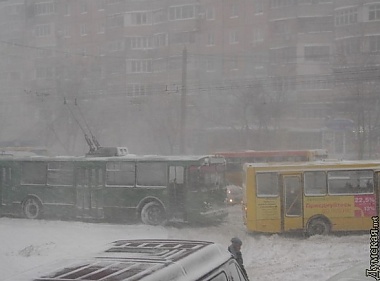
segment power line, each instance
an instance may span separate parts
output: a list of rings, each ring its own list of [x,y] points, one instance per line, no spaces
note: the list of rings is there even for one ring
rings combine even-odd
[[[331,58],[339,58],[357,55],[361,55],[369,57],[376,57],[380,56],[379,52],[352,52],[349,54],[327,54],[321,55],[299,56],[296,55],[284,56],[277,60],[280,62],[301,64],[314,63],[329,63]],[[251,63],[265,63],[276,62],[268,49],[267,52],[257,54],[256,50],[252,50],[245,53],[232,54],[234,53],[223,53],[219,54],[215,53],[205,54],[188,52],[190,57],[201,58],[205,58],[232,59],[230,60],[239,59],[254,59]],[[8,41],[0,40],[0,44],[10,45],[10,46],[36,50],[40,50],[51,51],[69,56],[74,56],[95,58],[99,59],[101,58],[129,59],[127,55],[97,55],[88,53],[64,51],[49,47],[39,47]],[[177,59],[181,58],[180,52],[170,57]],[[306,61],[300,62],[296,61],[299,59],[306,59]],[[166,57],[162,57],[162,59],[169,59],[170,55]],[[285,46],[282,48],[288,48],[293,46]],[[152,58],[153,59],[161,59],[161,57]],[[132,60],[138,59],[137,57]]]

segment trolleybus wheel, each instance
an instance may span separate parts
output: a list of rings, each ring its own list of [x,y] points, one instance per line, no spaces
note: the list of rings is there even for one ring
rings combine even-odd
[[[320,218],[315,218],[317,219],[312,219],[308,224],[307,228],[307,232],[308,236],[319,235],[325,235],[329,234],[330,230],[330,226],[329,222],[325,220]]]
[[[166,220],[166,216],[165,211],[161,205],[159,203],[155,202],[149,202],[142,208],[141,215],[141,219],[144,224],[153,225],[159,225],[163,224]]]
[[[40,202],[36,198],[30,197],[24,201],[22,209],[24,214],[25,218],[32,219],[37,219],[41,217],[42,213],[42,206]]]

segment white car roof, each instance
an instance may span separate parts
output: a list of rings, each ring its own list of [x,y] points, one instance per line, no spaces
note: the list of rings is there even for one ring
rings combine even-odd
[[[98,280],[104,280],[125,281],[130,280],[153,281],[165,281],[176,280],[181,281],[196,280],[209,273],[213,269],[218,267],[232,258],[230,253],[226,249],[220,245],[212,242],[183,240],[160,240],[145,239],[141,240],[120,240],[113,242],[109,248],[94,257],[79,259],[61,261],[47,268],[46,267],[39,269],[32,273],[26,273],[22,276],[11,279],[14,281],[45,281]]]

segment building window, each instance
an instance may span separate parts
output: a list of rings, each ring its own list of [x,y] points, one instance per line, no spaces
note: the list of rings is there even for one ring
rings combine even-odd
[[[253,41],[254,43],[261,42],[263,41],[263,37],[262,30],[261,28],[254,28],[253,31]]]
[[[158,58],[153,61],[153,66],[152,64],[153,69],[154,70],[152,71],[157,73],[166,71],[167,69],[166,64],[167,66],[167,60],[163,58]]]
[[[213,33],[208,33],[207,36],[207,46],[214,46],[215,44],[215,38]]]
[[[239,42],[238,33],[236,30],[232,30],[231,32],[230,30],[229,37],[229,43],[232,44],[237,44]]]
[[[104,46],[98,46],[98,52],[99,56],[104,56],[105,54],[105,50]]]
[[[198,10],[198,6],[194,5],[185,5],[183,6],[175,6],[169,7],[169,20],[173,21],[174,20],[194,19],[197,15]]]
[[[361,46],[361,42],[360,37],[350,37],[352,38],[347,38],[337,41],[337,49],[340,55],[341,54],[348,55],[353,54],[357,54],[360,52]]]
[[[296,61],[296,57],[297,51],[296,47],[280,47],[282,48],[278,48],[270,49],[270,61],[273,63],[292,63]]]
[[[215,62],[214,58],[207,58],[206,63],[206,71],[209,72],[214,72],[215,70]]]
[[[161,23],[166,21],[167,19],[165,15],[167,14],[165,13],[164,13],[163,9],[159,9],[161,10],[157,10],[152,12],[153,24],[156,24]]]
[[[70,38],[70,31],[69,26],[63,26],[63,37],[66,38]]]
[[[55,6],[54,2],[44,2],[42,3],[35,3],[34,6],[34,12],[36,16],[43,15],[47,15],[56,13],[55,12]]]
[[[331,86],[330,81],[328,76],[308,77],[305,76],[302,80],[297,83],[297,89],[306,91],[311,90],[326,90],[331,89]],[[310,109],[305,110],[310,113]],[[295,83],[292,81],[288,81],[293,84]]]
[[[130,42],[130,48],[133,49],[152,49],[153,47],[153,37],[131,37],[129,38]]]
[[[127,95],[130,96],[142,96],[147,95],[147,89],[146,85],[137,83],[127,84]]]
[[[231,13],[230,17],[232,18],[240,16],[239,15],[239,8],[237,4],[232,4],[231,7]]]
[[[86,56],[88,52],[86,47],[83,47],[79,49],[79,54],[83,56]]]
[[[152,71],[152,60],[148,59],[144,59],[146,60],[131,60],[127,61],[127,72],[130,73],[151,73]]]
[[[334,27],[334,20],[333,16],[323,16],[317,17],[313,16],[311,17],[300,18],[298,19],[299,27],[299,33],[307,33],[324,32],[333,31]]]
[[[256,0],[254,3],[254,9],[255,13],[263,13],[263,0]]]
[[[333,0],[298,0],[298,4],[320,4],[329,3],[333,3]]]
[[[275,80],[273,84],[272,83],[272,88],[275,92],[282,93],[291,91],[293,92],[295,91],[295,87],[294,78],[284,77],[274,77]]]
[[[284,20],[276,20],[278,21],[273,21],[272,26],[272,32],[277,35],[291,34],[291,29],[288,21]]]
[[[53,78],[54,76],[54,69],[53,67],[49,67],[39,66],[36,70],[36,79],[46,79]]]
[[[88,12],[88,8],[86,0],[81,0],[80,5],[80,12],[82,13],[86,13]]]
[[[104,34],[105,32],[105,23],[98,23],[97,28],[98,31],[96,32],[99,34]]]
[[[10,72],[10,80],[13,81],[19,81],[21,78],[21,73],[19,72]]]
[[[336,10],[335,13],[335,26],[342,26],[352,24],[354,24],[358,22],[358,9],[355,7],[352,8]]]
[[[54,56],[53,55],[53,48],[52,46],[50,50],[50,47],[43,47],[45,48],[37,49],[36,56],[36,57],[41,58],[45,58]]]
[[[70,3],[65,2],[64,5],[64,16],[70,16],[71,11],[70,7]]]
[[[283,7],[292,6],[297,4],[297,0],[271,0],[270,5],[271,8],[279,8]],[[307,0],[309,1],[311,0]]]
[[[101,11],[105,10],[107,4],[106,1],[108,0],[97,0],[97,8],[100,12]]]
[[[125,26],[124,25],[124,19],[126,20],[126,24],[128,19],[129,21],[129,17],[128,16],[132,15],[130,14],[126,14],[125,17],[123,15],[117,14],[116,15],[112,15],[109,17],[108,18],[108,23],[110,28],[119,27]],[[128,25],[133,25],[131,24],[130,24]]]
[[[305,52],[305,60],[308,61],[329,61],[330,51],[330,47],[328,46],[305,46],[304,50]]]
[[[167,39],[168,37],[166,33],[158,33],[160,34],[155,34],[154,37],[154,47],[156,48],[163,47],[168,45],[168,39]]]
[[[51,25],[49,24],[43,24],[41,25],[36,25],[35,28],[35,33],[36,37],[47,37],[51,35]]]
[[[125,25],[128,26],[141,25],[145,25],[152,24],[152,13],[147,11],[141,11],[139,12],[135,12],[126,14],[125,17]]]
[[[194,43],[195,41],[195,31],[184,31],[186,32],[181,32],[175,33],[170,36],[170,43],[173,44],[181,44]]]
[[[87,34],[87,25],[85,24],[81,24],[80,27],[80,35],[82,36],[86,36]]]
[[[369,12],[368,17],[369,21],[380,20],[380,4],[372,4],[374,5],[369,5]]]
[[[5,14],[10,15],[19,15],[21,13],[22,9],[22,5],[20,2],[19,4],[15,4],[6,6],[5,9]]]
[[[215,18],[215,8],[213,7],[210,7],[206,8],[206,19],[209,20],[214,20]]]
[[[239,66],[239,59],[236,55],[233,59],[232,57],[232,65],[231,70],[238,70]]]
[[[372,52],[379,52],[380,50],[380,35],[376,35],[378,36],[369,36],[369,51]]]
[[[111,52],[115,52],[124,50],[124,42],[120,40],[116,41],[114,41],[110,42],[108,46],[108,50]]]

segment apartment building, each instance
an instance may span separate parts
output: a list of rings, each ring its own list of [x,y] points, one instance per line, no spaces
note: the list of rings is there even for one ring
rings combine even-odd
[[[334,135],[335,140],[343,139],[345,145],[344,149],[351,152],[355,158],[377,158],[380,154],[380,135],[378,119],[379,104],[378,91],[379,85],[380,63],[379,53],[380,51],[380,36],[379,32],[380,18],[380,1],[354,0],[342,1],[344,0],[336,0],[334,4],[335,26],[335,34],[334,38],[335,48],[335,54],[333,68],[337,83],[336,88],[336,92],[341,97],[336,108],[339,113],[347,119],[352,121],[355,125],[350,133],[344,131],[338,132]]]
[[[373,56],[355,56],[356,51],[365,50],[374,55],[380,46],[377,33],[379,4],[370,1],[348,0],[133,0],[15,0],[0,2],[2,28],[0,32],[4,59],[0,63],[0,75],[4,92],[12,96],[27,97],[31,120],[51,120],[50,127],[64,128],[68,135],[77,135],[79,130],[74,115],[61,105],[81,106],[84,112],[93,112],[88,118],[98,120],[94,131],[106,136],[112,135],[118,140],[128,139],[140,143],[139,134],[148,135],[151,131],[150,139],[160,139],[158,135],[167,129],[166,136],[175,135],[168,143],[178,144],[179,121],[185,108],[188,146],[197,148],[201,152],[220,149],[256,148],[329,147],[334,151],[348,143],[346,132],[326,129],[327,119],[340,117],[335,106],[338,91],[333,77],[344,77],[341,70],[353,65],[365,65],[373,68],[377,63]],[[263,147],[253,146],[261,142],[257,138],[263,127],[268,131],[281,131],[281,138],[273,134],[261,141]],[[143,114],[152,116],[136,126],[136,116]],[[74,147],[79,139],[60,140]],[[154,116],[153,112],[166,112],[166,116]],[[165,152],[175,153],[176,148],[164,148]],[[240,113],[252,110],[248,118]],[[45,135],[54,138],[50,128]],[[185,104],[180,100],[186,94]],[[210,137],[211,132],[215,133],[215,138]],[[166,122],[167,127],[159,127]]]

